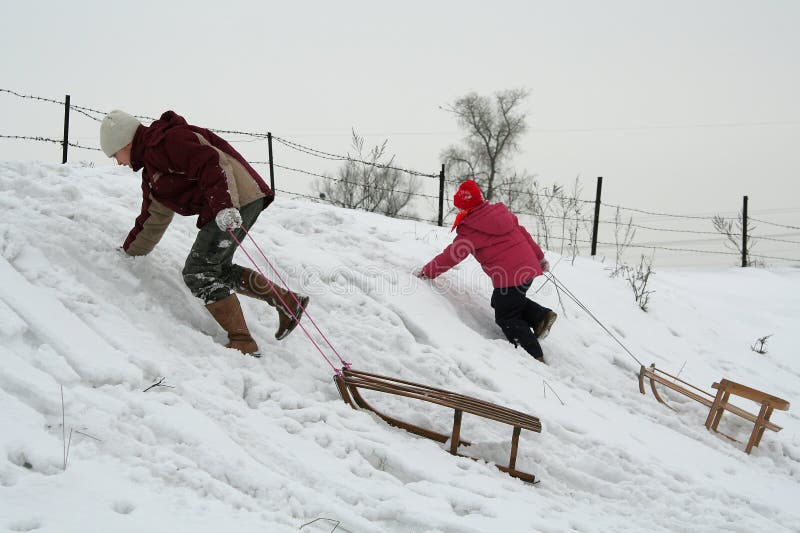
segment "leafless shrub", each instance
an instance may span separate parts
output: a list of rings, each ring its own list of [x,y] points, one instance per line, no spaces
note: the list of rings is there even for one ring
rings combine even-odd
[[[154,388],[159,387],[171,388],[175,388],[174,386],[163,383],[166,379],[166,377],[159,377],[154,383],[142,391],[142,392],[146,392]]]
[[[352,145],[354,152],[338,171],[338,179],[331,178],[318,180],[315,186],[320,198],[339,206],[381,213],[393,217],[403,214],[413,216],[413,213],[401,213],[409,207],[414,195],[419,191],[420,186],[415,176],[407,176],[400,170],[393,168],[394,156],[387,156],[387,140],[366,152],[365,139],[352,130]]]
[[[625,263],[624,258],[624,253],[632,242],[636,234],[636,230],[632,225],[632,217],[629,217],[627,222],[623,221],[621,216],[619,207],[615,209],[614,224],[615,251],[616,256],[615,267],[611,273],[611,277],[616,277],[630,269]]]
[[[772,334],[762,337],[758,338],[755,342],[751,347],[751,350],[762,355],[767,353],[765,345],[768,339]]]
[[[715,230],[726,238],[725,242],[725,246],[735,251],[741,256],[742,252],[744,227],[742,212],[740,211],[736,219],[725,218],[719,215],[715,215],[712,219],[712,223]],[[744,240],[744,245],[746,245],[745,262],[745,266],[752,267],[765,267],[763,261],[752,259],[750,253],[755,244],[751,239],[751,235],[756,228],[748,222],[747,227],[747,236]]]
[[[579,179],[576,177],[571,191],[567,194],[563,194],[557,198],[556,209],[556,215],[560,221],[561,231],[561,247],[560,254],[565,256],[565,250],[572,255],[573,262],[578,253],[578,245],[577,243],[581,228],[587,229],[583,217],[583,204],[579,199],[582,189]]]
[[[61,403],[62,413],[62,438],[63,460],[63,468],[65,472],[67,468],[73,433],[85,436],[95,440],[100,441],[100,439],[80,430],[75,430],[74,428],[70,428],[67,436],[64,398],[63,386],[60,386]]]
[[[633,267],[628,265],[618,265],[621,275],[627,280],[634,293],[635,300],[640,308],[646,312],[648,308],[650,296],[654,291],[647,288],[650,276],[656,274],[652,268],[652,258],[648,258],[644,255],[641,255],[640,261],[637,267]]]

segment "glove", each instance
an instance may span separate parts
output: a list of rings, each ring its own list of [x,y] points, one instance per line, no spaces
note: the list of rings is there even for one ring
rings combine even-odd
[[[544,258],[540,261],[540,265],[543,272],[548,272],[550,268],[549,262],[545,259]]]
[[[242,227],[242,219],[239,212],[236,208],[230,207],[232,208],[225,208],[218,212],[215,218],[216,223],[221,230],[225,232]]]

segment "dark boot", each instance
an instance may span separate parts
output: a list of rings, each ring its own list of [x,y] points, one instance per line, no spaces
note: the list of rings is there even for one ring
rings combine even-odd
[[[285,338],[297,325],[310,299],[308,296],[301,296],[285,289],[270,281],[256,271],[245,268],[242,273],[237,291],[238,293],[267,302],[271,306],[277,309],[279,317],[279,325],[274,337],[279,340]]]
[[[526,297],[522,309],[522,317],[533,330],[545,317],[545,316],[550,309],[540,305],[537,303]]]
[[[520,319],[512,319],[510,320],[499,320],[497,323],[510,343],[512,343],[515,347],[520,346],[528,353],[536,359],[543,362],[543,353],[540,344],[530,329],[524,321]]]
[[[546,338],[549,333],[552,326],[557,318],[557,314],[551,310],[548,310],[543,319],[536,325],[534,329],[534,333],[537,339],[542,339]]]
[[[238,298],[234,293],[229,296],[216,302],[205,305],[213,317],[228,334],[229,343],[225,347],[238,350],[244,354],[256,357],[260,357],[260,352],[246,325]]]

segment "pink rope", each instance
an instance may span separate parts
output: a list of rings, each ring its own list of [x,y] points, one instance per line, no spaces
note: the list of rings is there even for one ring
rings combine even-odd
[[[264,274],[255,262],[247,250],[242,245],[242,244],[234,234],[232,230],[228,230],[228,232],[236,242],[239,247],[248,258],[256,270],[266,279],[269,284],[270,288],[284,306],[289,311],[299,327],[300,327],[325,360],[331,367],[337,375],[341,375],[341,371],[335,367],[319,345],[311,336],[305,327],[299,320],[294,312],[286,303],[280,295],[275,289],[274,283],[268,278]]]
[[[283,305],[289,312],[298,325],[302,330],[321,355],[338,376],[342,376],[341,372],[331,361],[326,355],[323,350],[310,334],[306,327],[303,325],[294,311],[283,299],[275,289],[275,285],[264,273],[247,250],[242,246],[242,242],[237,238],[232,230],[228,230],[228,232],[251,263],[261,276],[266,279],[271,289]],[[298,305],[302,306],[296,296],[292,291],[288,291],[293,297]],[[350,364],[343,361],[336,350],[335,351],[340,360],[345,364],[347,368],[350,368]],[[274,272],[274,267],[264,255],[265,259]],[[241,229],[249,236],[249,234],[243,226]],[[305,313],[307,314],[307,309],[303,308]],[[254,244],[256,242],[250,237]],[[286,284],[281,278],[281,282]],[[330,343],[326,337],[326,342]]]
[[[308,310],[304,308],[304,315],[307,316],[309,320],[331,349],[336,355],[339,360],[345,367],[349,369],[351,365],[346,361],[343,358],[336,349],[308,312]],[[280,274],[269,260],[260,247],[250,234],[245,230],[246,235],[248,236],[255,247],[259,252],[265,261],[270,267],[275,275],[281,282],[287,290],[289,290],[287,284]],[[296,295],[291,290],[289,292],[299,306],[300,303]]]

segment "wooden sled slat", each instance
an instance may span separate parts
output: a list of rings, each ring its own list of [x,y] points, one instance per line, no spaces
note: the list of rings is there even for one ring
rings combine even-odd
[[[528,415],[479,400],[452,393],[429,393],[423,388],[400,385],[393,386],[385,382],[375,382],[358,378],[353,380],[347,379],[347,386],[356,387],[384,392],[390,392],[394,394],[438,404],[447,407],[457,407],[463,410],[501,422],[520,426],[533,431],[540,431],[539,419],[533,419]]]
[[[725,379],[713,384],[712,388],[717,390],[716,394],[705,391],[675,376],[656,368],[653,363],[649,368],[641,365],[639,375],[639,391],[645,395],[645,379],[649,380],[654,396],[658,401],[674,411],[676,410],[668,405],[659,394],[655,383],[659,383],[670,389],[686,396],[709,408],[709,412],[705,424],[707,428],[716,432],[723,412],[728,411],[754,424],[754,429],[745,448],[746,453],[750,453],[753,447],[757,447],[761,441],[765,429],[777,432],[783,429],[769,420],[774,409],[785,410],[789,409],[789,402],[777,397]],[[756,415],[738,406],[728,403],[731,394],[762,404],[760,412]],[[738,442],[733,437],[720,433],[731,440]]]
[[[654,364],[647,368],[641,365],[639,376],[639,388],[641,393],[645,395],[644,384],[644,378],[649,379],[654,396],[658,401],[674,411],[674,409],[661,398],[656,387],[656,382],[699,402],[709,408],[713,402],[714,396],[677,377],[656,368]],[[665,379],[668,377],[672,379]]]
[[[515,469],[521,429],[537,432],[541,432],[541,423],[536,417],[468,396],[396,378],[344,368],[341,375],[334,376],[341,398],[352,407],[365,409],[371,411],[389,424],[441,443],[451,441],[449,450],[451,454],[476,460],[478,459],[458,453],[458,446],[470,446],[469,442],[461,439],[461,424],[463,413],[465,412],[513,426],[511,441],[511,454],[508,466],[496,465],[500,470],[529,483],[536,483],[534,475]],[[365,400],[359,389],[373,390],[428,402],[454,409],[453,429],[451,435],[441,433],[409,423],[379,411]]]
[[[766,428],[775,431],[783,429],[768,421],[774,409],[783,410],[788,410],[790,405],[788,401],[758,390],[723,378],[719,383],[715,383],[711,386],[718,391],[710,409],[705,424],[707,428],[715,431],[725,410],[739,414],[737,411],[747,414],[746,418],[754,423],[754,427],[745,449],[746,454],[750,454],[753,448],[759,445]],[[732,405],[727,402],[731,394],[761,404],[760,413],[756,416],[737,407],[736,410],[731,409]]]

